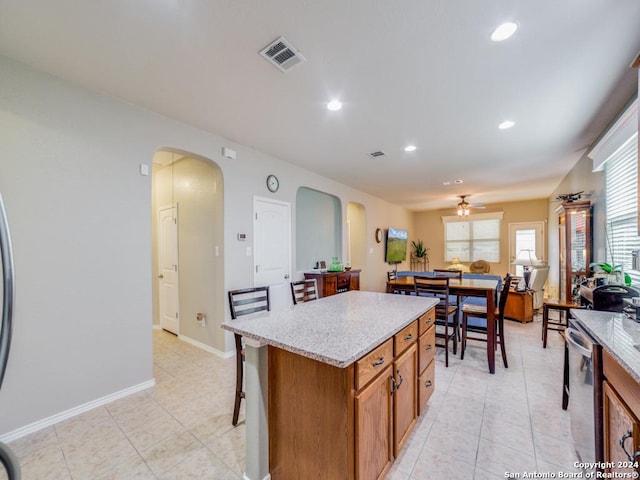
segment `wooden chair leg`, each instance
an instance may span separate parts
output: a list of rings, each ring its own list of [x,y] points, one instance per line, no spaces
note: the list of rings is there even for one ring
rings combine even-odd
[[[505,342],[504,329],[504,322],[499,322],[498,328],[499,336],[499,340],[503,361],[505,368],[508,368],[508,364],[506,350]]]
[[[462,334],[461,343],[461,360],[465,359],[464,358],[464,354],[466,346],[467,336],[467,315],[463,312],[462,319],[462,326],[461,331],[462,329],[461,336]]]
[[[543,308],[542,334],[543,345],[543,349],[547,347],[548,321],[549,311],[548,305],[544,305]]]
[[[448,367],[448,346],[449,340],[448,327],[448,323],[449,322],[445,321],[445,332],[444,336],[445,344],[445,367]]]
[[[452,324],[453,332],[452,331],[453,339],[453,354],[455,355],[457,354],[458,336],[458,332],[457,323],[454,319],[454,323]],[[447,322],[448,324],[448,319]]]
[[[233,416],[231,425],[236,426],[238,422],[241,401],[245,396],[245,395],[242,389],[243,385],[244,360],[242,352],[242,342],[240,336],[236,334],[236,384]]]

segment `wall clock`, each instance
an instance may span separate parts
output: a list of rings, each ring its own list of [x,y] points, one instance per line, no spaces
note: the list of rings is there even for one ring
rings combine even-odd
[[[279,182],[278,178],[274,175],[272,174],[267,177],[266,182],[267,187],[270,192],[276,192],[279,188]]]
[[[377,243],[381,243],[383,238],[382,230],[380,228],[376,228],[375,233],[375,239]]]

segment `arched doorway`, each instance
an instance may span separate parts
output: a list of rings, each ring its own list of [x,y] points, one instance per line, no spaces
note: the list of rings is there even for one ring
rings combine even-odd
[[[215,162],[202,156],[174,149],[166,148],[157,151],[153,159],[152,184],[152,209],[153,325],[161,325],[161,317],[175,315],[174,331],[180,338],[220,355],[225,352],[224,332],[219,326],[224,320],[224,264],[223,247],[224,239],[223,178],[221,169]],[[173,261],[175,265],[174,287],[164,285]],[[170,221],[172,216],[175,227],[175,247],[171,245]],[[174,260],[167,262],[171,255],[168,251],[174,248],[175,252]],[[175,299],[167,299],[166,295],[175,295]],[[165,265],[160,265],[163,257]]]

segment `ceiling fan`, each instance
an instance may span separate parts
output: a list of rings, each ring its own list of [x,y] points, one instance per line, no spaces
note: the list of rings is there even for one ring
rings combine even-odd
[[[468,216],[471,212],[470,208],[478,209],[482,209],[486,208],[484,204],[472,204],[468,203],[464,198],[472,196],[468,194],[466,195],[461,195],[457,196],[462,199],[457,205],[457,215],[463,217]]]

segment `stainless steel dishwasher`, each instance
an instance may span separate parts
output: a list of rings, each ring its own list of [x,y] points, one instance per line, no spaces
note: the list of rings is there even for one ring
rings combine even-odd
[[[564,366],[568,370],[569,398],[568,407],[572,436],[576,453],[580,461],[586,463],[601,462],[603,458],[602,437],[602,356],[601,347],[582,329],[577,321],[570,319],[569,326],[564,333],[568,354],[565,360],[568,364]]]

